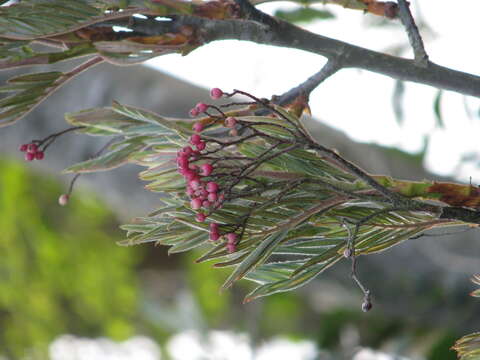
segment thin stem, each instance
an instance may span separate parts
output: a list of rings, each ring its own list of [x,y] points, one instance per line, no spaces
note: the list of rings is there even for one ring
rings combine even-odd
[[[413,17],[409,7],[409,3],[405,0],[398,0],[399,14],[400,19],[406,30],[411,47],[412,46],[414,54],[415,62],[417,65],[425,68],[428,67],[429,62],[428,60],[428,56],[425,50],[422,38],[416,25]]]

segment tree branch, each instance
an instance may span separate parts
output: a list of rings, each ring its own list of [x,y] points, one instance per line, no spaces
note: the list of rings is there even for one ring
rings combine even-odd
[[[173,27],[178,28],[185,25],[193,26],[197,31],[198,40],[205,44],[213,41],[233,39],[302,50],[320,55],[340,63],[342,68],[357,68],[385,75],[398,80],[416,82],[442,89],[449,90],[472,96],[480,97],[480,77],[470,74],[454,70],[429,62],[428,68],[419,67],[415,61],[389,55],[370,50],[310,32],[278,19],[264,23],[256,21],[240,19],[226,20],[215,20],[191,16],[171,16],[174,21]],[[159,30],[158,35],[163,33],[163,25]],[[155,29],[151,29],[151,33],[155,34]]]

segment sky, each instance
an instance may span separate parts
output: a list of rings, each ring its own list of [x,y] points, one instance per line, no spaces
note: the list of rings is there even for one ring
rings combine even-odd
[[[397,147],[409,152],[421,151],[426,136],[431,137],[425,164],[429,170],[439,174],[468,180],[470,176],[475,183],[480,183],[480,169],[473,165],[459,167],[461,157],[467,153],[478,153],[478,136],[480,128],[479,99],[445,91],[442,96],[441,107],[444,128],[438,127],[433,108],[437,90],[423,85],[409,83],[405,84],[404,110],[405,116],[401,126],[396,120],[392,105],[392,95],[395,82],[388,77],[355,69],[345,69],[328,79],[311,94],[310,104],[313,116],[329,125],[347,133],[353,140]],[[274,94],[279,95],[302,82],[321,68],[326,60],[320,56],[301,51],[232,40],[215,42],[199,48],[187,56],[171,55],[150,60],[149,65],[185,80],[207,88],[218,87],[228,91],[234,88],[241,89],[262,97],[270,97]],[[478,45],[480,2],[468,0],[446,1],[430,0],[412,1],[412,8],[418,23],[424,22],[428,25],[421,30],[431,62],[455,69],[480,75],[480,53]],[[412,57],[406,35],[401,26],[373,26],[382,20],[378,17],[332,5],[317,5],[319,9],[325,8],[336,14],[336,19],[317,21],[304,27],[319,34],[378,51],[388,52],[400,46],[407,46],[403,57]],[[288,9],[298,6],[287,2],[276,2],[258,6],[261,10],[271,13],[276,9]],[[466,110],[466,103],[470,112],[478,115],[469,117]]]

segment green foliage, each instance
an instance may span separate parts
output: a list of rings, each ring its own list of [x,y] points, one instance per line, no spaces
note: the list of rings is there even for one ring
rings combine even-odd
[[[235,197],[209,215],[209,220],[219,224],[222,234],[242,227],[242,238],[235,252],[229,254],[224,242],[214,243],[209,241],[209,225],[195,220],[196,212],[191,209],[185,193],[185,180],[176,170],[176,152],[186,144],[192,122],[188,120],[167,119],[147,111],[117,104],[110,108],[93,109],[66,115],[70,124],[86,126],[85,132],[95,135],[120,135],[123,139],[104,155],[68,169],[74,172],[96,171],[112,167],[110,160],[117,152],[127,150],[123,160],[146,166],[147,170],[141,173],[141,179],[151,182],[146,188],[169,195],[163,199],[164,205],[148,217],[138,219],[137,223],[124,226],[130,239],[120,242],[124,246],[150,242],[170,246],[170,254],[197,248],[204,251],[198,262],[216,260],[216,267],[235,267],[222,286],[228,289],[235,281],[245,278],[259,285],[246,297],[246,301],[279,292],[292,290],[307,283],[325,270],[341,260],[352,232],[356,231],[355,250],[357,255],[383,251],[421,232],[431,226],[421,224],[435,218],[431,215],[407,211],[386,211],[376,214],[382,205],[356,200],[346,201],[330,188],[335,186],[346,191],[361,191],[368,188],[365,184],[357,182],[350,174],[326,161],[314,151],[298,148],[289,149],[288,141],[299,120],[281,108],[276,108],[281,117],[238,116],[237,120],[272,136],[236,142],[237,158],[230,158],[227,149],[221,147],[210,151],[231,167],[244,166],[240,157],[262,160],[254,174],[256,181],[240,179],[233,189]],[[204,137],[208,142],[209,134],[222,129],[221,122],[211,122]],[[265,155],[274,137],[288,143],[279,145]],[[370,217],[375,220],[355,230],[354,224]],[[219,179],[220,186],[228,187],[229,178]],[[138,144],[142,149],[128,148],[128,144]]]
[[[128,251],[114,246],[114,239],[119,234],[111,232],[115,222],[109,212],[86,194],[78,195],[69,205],[68,212],[55,203],[61,188],[51,181],[29,174],[23,166],[12,162],[0,161],[0,188],[5,190],[0,193],[0,225],[2,232],[0,243],[3,259],[0,264],[0,326],[2,330],[0,337],[0,354],[22,359],[26,354],[41,354],[54,337],[66,333],[93,336],[108,336],[119,340],[134,334],[132,319],[136,315],[137,287],[132,268],[138,263],[138,251]]]

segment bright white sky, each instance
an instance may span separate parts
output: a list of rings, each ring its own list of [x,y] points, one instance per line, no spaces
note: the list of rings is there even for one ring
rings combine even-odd
[[[472,111],[478,114],[480,103],[478,99],[449,92],[443,93],[442,112],[446,129],[435,128],[435,118],[433,107],[436,90],[426,86],[409,83],[406,87],[404,125],[397,126],[391,104],[391,99],[394,82],[389,78],[364,71],[350,69],[336,74],[312,93],[310,105],[314,116],[345,132],[355,140],[399,147],[413,153],[422,149],[424,135],[432,134],[426,166],[441,175],[460,176],[465,179],[472,175],[474,182],[480,182],[480,170],[465,166],[460,174],[455,169],[463,153],[478,152],[478,136],[480,128],[480,117],[470,119],[466,114],[464,102],[468,103]],[[265,97],[285,92],[318,71],[325,61],[322,57],[297,50],[285,49],[238,41],[219,41],[200,48],[185,57],[175,54],[151,60],[150,65],[206,88],[219,87],[228,91],[237,88]],[[432,61],[444,66],[480,75],[480,50],[478,45],[480,1],[464,0],[450,1],[428,0],[411,0],[415,15],[421,14],[434,33],[425,30],[424,37],[427,51]],[[405,43],[407,39],[401,27],[382,26],[367,26],[380,18],[330,5],[326,7],[338,16],[335,20],[319,21],[308,25],[308,29],[320,34],[378,51],[384,51]],[[287,9],[296,6],[286,2],[279,2],[259,6],[262,10],[272,13],[275,8]],[[409,49],[405,56],[411,56]]]

